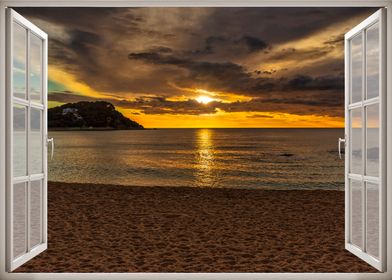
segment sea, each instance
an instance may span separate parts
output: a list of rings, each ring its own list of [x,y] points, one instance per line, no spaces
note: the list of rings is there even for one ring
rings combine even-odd
[[[49,136],[55,139],[54,159],[48,161],[49,181],[107,184],[133,186],[160,187],[228,188],[243,189],[305,189],[344,190],[344,160],[339,158],[337,148],[337,139],[344,136],[344,129],[207,129],[169,129],[114,131],[50,131]]]

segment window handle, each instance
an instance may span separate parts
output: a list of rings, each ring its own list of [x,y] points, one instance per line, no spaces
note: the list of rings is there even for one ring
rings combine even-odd
[[[47,144],[51,143],[51,155],[50,159],[53,160],[54,152],[54,138],[48,138],[47,140]]]
[[[338,141],[338,148],[339,158],[342,159],[341,147],[341,143],[347,144],[346,143],[346,139],[339,138]]]

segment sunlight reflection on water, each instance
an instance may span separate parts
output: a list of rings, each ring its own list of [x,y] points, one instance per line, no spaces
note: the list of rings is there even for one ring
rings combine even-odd
[[[213,139],[212,135],[214,130],[208,129],[201,129],[196,131],[197,137],[197,151],[196,153],[197,163],[195,167],[196,171],[196,185],[199,187],[203,187],[214,186],[213,170],[214,160],[214,152]]]

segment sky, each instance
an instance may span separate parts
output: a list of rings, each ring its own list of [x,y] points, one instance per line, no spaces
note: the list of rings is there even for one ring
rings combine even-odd
[[[46,32],[49,37],[49,108],[71,102],[104,100],[110,102],[123,114],[148,128],[179,127],[289,127],[344,127],[344,34],[374,12],[374,8],[19,8],[15,9]]]

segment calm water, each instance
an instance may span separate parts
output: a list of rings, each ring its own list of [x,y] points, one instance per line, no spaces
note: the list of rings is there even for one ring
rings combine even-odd
[[[337,139],[345,134],[343,129],[162,129],[160,130],[129,131],[63,132],[50,132],[50,136],[55,138],[55,155],[53,160],[49,162],[49,180],[55,181],[72,182],[104,183],[140,186],[176,186],[227,188],[266,188],[289,189],[344,189],[344,161],[338,158],[337,149]]]

